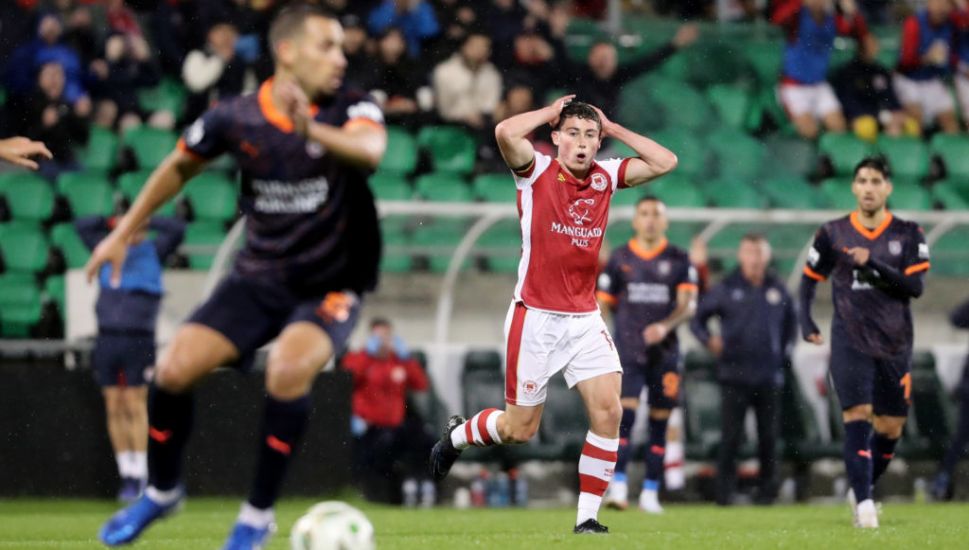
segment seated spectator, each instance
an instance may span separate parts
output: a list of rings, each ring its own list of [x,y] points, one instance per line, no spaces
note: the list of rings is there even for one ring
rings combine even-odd
[[[206,47],[201,50],[194,50],[186,56],[182,69],[182,78],[191,94],[187,100],[185,116],[186,120],[194,120],[218,100],[236,96],[242,93],[245,79],[246,65],[236,54],[237,32],[234,26],[224,23],[213,25],[208,33]]]
[[[120,33],[126,35],[136,35],[141,36],[142,32],[136,13],[126,5],[125,0],[106,0],[106,17],[109,28],[111,32]]]
[[[558,69],[555,58],[555,51],[549,43],[541,34],[534,30],[524,30],[512,40],[513,55],[510,64],[502,67],[505,79],[530,86],[538,98],[544,99],[548,91],[558,78]]]
[[[829,0],[788,0],[776,7],[771,21],[786,32],[787,36],[778,95],[785,109],[791,118],[797,132],[806,139],[815,139],[820,131],[819,122],[827,130],[833,132],[845,132],[846,124],[841,105],[826,78],[836,35],[851,36],[860,41],[868,34],[867,27],[853,0],[839,0],[840,13],[836,13]]]
[[[106,40],[105,46],[104,59],[95,61],[90,67],[94,76],[93,92],[97,101],[94,123],[105,128],[112,128],[117,124],[122,131],[141,124],[144,116],[152,117],[152,124],[159,127],[173,128],[175,120],[174,113],[143,113],[138,102],[138,92],[141,88],[154,86],[159,83],[161,75],[160,70],[150,57],[149,45],[143,37],[136,35],[127,36],[116,34]]]
[[[415,125],[421,120],[422,107],[417,96],[422,95],[426,96],[426,108],[432,108],[431,90],[425,86],[420,68],[406,56],[406,45],[403,34],[399,29],[392,27],[386,31],[377,44],[376,60],[368,62],[374,72],[366,87],[380,103],[389,124],[404,125]]]
[[[955,29],[951,19],[952,11],[951,0],[927,0],[925,7],[906,19],[903,26],[900,57],[894,81],[895,90],[905,110],[916,120],[925,125],[936,123],[944,133],[958,133],[959,127],[955,112],[955,105],[946,83],[951,74],[951,48],[955,35]]]
[[[344,53],[347,59],[347,64],[344,76],[344,82],[349,86],[361,88],[366,88],[373,77],[373,72],[371,60],[371,51],[369,51],[369,37],[361,19],[354,15],[348,15],[341,18],[341,23],[344,29]]]
[[[502,76],[489,60],[490,56],[491,38],[477,31],[467,36],[460,50],[452,55],[449,59],[435,67],[432,80],[439,114],[444,121],[465,124],[475,129],[482,129],[489,125],[491,117],[501,97],[502,89]]]
[[[7,68],[4,85],[11,96],[29,96],[33,91],[37,74],[41,67],[48,63],[58,63],[64,74],[64,95],[66,100],[72,104],[88,93],[84,84],[86,72],[77,53],[62,42],[63,28],[61,21],[56,15],[48,14],[41,18],[37,27],[37,38],[23,45],[15,50],[6,64]]]
[[[372,35],[380,35],[390,27],[397,27],[402,30],[407,42],[408,52],[412,58],[419,58],[424,42],[433,38],[439,34],[440,29],[434,9],[426,0],[385,0],[372,10],[368,18],[368,27]]]
[[[439,19],[444,25],[442,32],[422,51],[422,59],[429,59],[431,63],[436,64],[446,59],[454,52],[458,50],[471,30],[480,24],[479,16],[474,7],[460,0],[438,0],[436,7]]]
[[[491,2],[482,2],[483,18],[487,25],[488,34],[492,37],[494,44],[493,60],[499,67],[504,67],[510,64],[515,53],[513,45],[516,37],[524,30],[528,13],[521,3],[516,0],[491,0]]]
[[[400,476],[404,480],[401,486],[405,495],[422,479],[423,505],[433,505],[435,498],[434,485],[427,479],[425,460],[434,440],[424,430],[422,421],[406,411],[406,398],[409,391],[425,391],[428,387],[428,379],[419,363],[411,357],[404,341],[393,333],[393,326],[387,319],[376,318],[371,323],[371,332],[364,350],[349,353],[342,359],[342,366],[353,375],[352,409],[353,413],[353,433],[357,438],[354,463],[363,469],[360,473],[371,477],[360,481],[393,481]],[[390,501],[398,500],[391,495]],[[378,496],[372,493],[368,497]]]
[[[868,35],[862,42],[862,46],[853,60],[838,69],[832,77],[832,84],[843,107],[844,113],[856,135],[863,140],[875,142],[880,129],[888,136],[896,137],[905,134],[917,136],[920,132],[918,121],[906,116],[892,86],[891,72],[877,61],[878,41],[874,36]]]
[[[507,88],[503,98],[496,109],[494,117],[496,123],[516,115],[531,111],[536,109],[535,96],[532,87],[526,84],[514,84]],[[551,156],[555,156],[555,148],[551,141],[550,132],[550,127],[540,127],[526,137],[533,145],[536,151]],[[493,171],[500,172],[507,170],[507,165],[498,157]]]
[[[969,127],[969,0],[956,0],[956,9],[954,19],[957,28],[956,41],[956,54],[957,59],[955,84],[961,109],[963,122]]]

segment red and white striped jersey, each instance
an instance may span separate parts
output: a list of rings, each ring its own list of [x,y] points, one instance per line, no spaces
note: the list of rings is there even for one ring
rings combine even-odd
[[[593,163],[586,178],[580,181],[549,156],[536,152],[534,161],[529,168],[513,174],[518,191],[518,206],[523,242],[514,299],[522,302],[529,308],[568,314],[584,314],[598,311],[595,290],[600,250],[607,225],[610,199],[617,188],[622,187],[628,159],[612,159]]]

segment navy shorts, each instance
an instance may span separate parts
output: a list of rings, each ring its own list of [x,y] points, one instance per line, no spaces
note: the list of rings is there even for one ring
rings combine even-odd
[[[648,387],[648,405],[660,409],[671,409],[677,407],[679,403],[681,377],[679,367],[679,355],[654,348],[647,348],[646,361],[637,360],[621,354],[621,361],[623,369],[621,397],[626,398],[638,398],[644,386]]]
[[[355,326],[360,311],[360,300],[355,293],[347,291],[333,291],[311,298],[296,296],[283,286],[231,274],[221,282],[210,297],[192,313],[187,322],[204,325],[222,334],[232,342],[240,354],[240,358],[236,366],[248,371],[252,366],[256,351],[279,335],[287,325],[299,322],[310,322],[324,330],[332,341],[335,357],[342,353]]]
[[[911,355],[883,359],[873,357],[856,349],[844,338],[832,338],[830,368],[832,378],[842,409],[869,404],[873,405],[873,414],[880,415],[903,417],[908,415],[911,393]]]
[[[116,386],[131,387],[146,385],[146,371],[154,366],[156,346],[154,333],[106,332],[97,335],[91,359],[95,379],[99,386],[104,387]]]

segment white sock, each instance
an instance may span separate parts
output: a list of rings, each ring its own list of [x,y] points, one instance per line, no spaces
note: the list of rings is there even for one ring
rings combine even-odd
[[[451,441],[455,448],[462,450],[472,445],[482,447],[502,444],[498,431],[497,424],[498,418],[505,412],[492,408],[480,412],[451,432]]]
[[[130,453],[131,455],[131,477],[141,480],[147,479],[148,475],[147,453],[143,451],[134,451]]]
[[[260,509],[253,506],[248,502],[244,502],[241,506],[239,515],[237,519],[238,523],[240,523],[254,527],[258,529],[263,529],[268,527],[274,523],[274,512],[273,508],[264,509]]]
[[[597,519],[597,514],[601,504],[602,498],[613,476],[619,444],[619,438],[612,439],[599,436],[589,431],[580,458],[578,467],[580,490],[576,526],[590,519]]]
[[[145,495],[158,504],[163,506],[171,504],[177,501],[183,494],[181,490],[177,487],[170,490],[161,490],[149,485],[145,490]]]
[[[119,476],[123,478],[129,477],[129,461],[127,456],[129,452],[125,451],[115,453],[116,462],[118,470]]]

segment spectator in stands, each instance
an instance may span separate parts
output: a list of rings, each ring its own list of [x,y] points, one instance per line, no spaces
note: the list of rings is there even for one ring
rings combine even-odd
[[[622,86],[646,72],[656,69],[676,52],[694,43],[699,38],[699,28],[693,24],[686,24],[679,28],[670,43],[623,67],[619,67],[616,47],[610,42],[602,41],[593,45],[588,54],[586,65],[574,64],[568,56],[563,40],[565,29],[560,27],[553,43],[556,51],[555,57],[561,65],[560,72],[562,76],[558,85],[575,92],[580,100],[597,106],[608,116],[615,116],[618,105],[618,98]]]
[[[465,124],[477,130],[481,130],[490,125],[490,120],[501,98],[502,90],[502,77],[490,60],[491,38],[484,34],[476,31],[467,36],[459,51],[453,54],[449,59],[435,67],[432,80],[439,115],[444,121]]]
[[[536,97],[544,99],[548,91],[559,77],[557,65],[555,61],[555,51],[546,39],[536,30],[525,30],[513,38],[511,43],[513,51],[511,62],[502,67],[505,80],[526,85],[531,87]]]
[[[370,61],[367,65],[372,67],[373,73],[366,87],[381,104],[387,122],[394,125],[415,126],[422,120],[423,109],[419,100],[419,94],[425,98],[424,104],[428,108],[432,107],[432,92],[426,85],[420,67],[406,56],[406,45],[402,31],[392,26],[378,39],[376,59]]]
[[[487,26],[488,33],[494,42],[493,61],[500,67],[505,67],[511,63],[515,52],[513,46],[515,39],[525,28],[528,12],[522,4],[516,0],[491,0],[491,2],[482,2],[482,18]],[[536,1],[528,4],[544,4],[543,0]]]
[[[440,29],[434,9],[426,0],[385,0],[370,12],[368,19],[368,27],[372,35],[381,35],[388,27],[399,27],[406,38],[409,55],[413,58],[420,57],[423,45],[427,41],[431,40],[439,34]]]
[[[873,143],[878,135],[880,129],[888,136],[897,137],[906,133],[917,136],[920,132],[918,121],[907,117],[894,91],[891,72],[877,60],[878,41],[874,36],[869,34],[863,40],[857,56],[850,62],[839,68],[832,77],[832,82],[847,119],[856,135],[860,138]]]
[[[36,157],[42,157],[49,160],[53,158],[51,153],[42,142],[33,141],[25,137],[11,137],[13,138],[0,139],[0,160],[25,168],[33,170],[37,170],[39,166],[34,159]]]
[[[135,234],[128,247],[128,254],[121,271],[120,280],[111,281],[112,266],[104,265],[99,276],[100,290],[96,306],[98,333],[91,359],[96,381],[101,387],[106,409],[108,431],[122,481],[118,496],[124,503],[135,500],[147,484],[147,442],[148,434],[146,374],[155,362],[155,329],[163,292],[162,279],[162,266],[166,258],[176,250],[184,235],[184,222],[173,218],[156,218]],[[77,219],[75,223],[78,233],[86,246],[93,250],[114,226],[115,220],[97,216]],[[157,236],[149,241],[147,237],[147,230],[157,231]]]
[[[479,17],[474,6],[461,0],[437,0],[436,5],[438,19],[444,25],[442,31],[423,53],[422,58],[427,59],[436,64],[446,59],[454,52],[458,50],[471,30],[480,24]]]
[[[37,38],[16,49],[7,63],[5,86],[10,95],[24,97],[32,93],[38,72],[42,66],[48,63],[56,63],[60,65],[65,76],[64,91],[65,99],[72,104],[88,94],[84,83],[87,73],[77,53],[68,46],[62,43],[63,29],[62,23],[56,15],[49,14],[41,17],[37,27]]]
[[[72,103],[68,100],[65,88],[65,75],[63,67],[59,63],[49,62],[41,67],[37,80],[37,89],[27,101],[21,115],[14,121],[19,133],[30,138],[46,143],[53,156],[53,160],[41,160],[39,167],[40,174],[53,181],[61,172],[79,169],[73,149],[84,144],[87,140],[88,132],[88,120],[92,107],[90,99],[84,95]]]
[[[186,120],[195,120],[207,109],[219,100],[240,95],[244,89],[246,65],[237,55],[236,48],[238,33],[235,27],[227,23],[220,23],[215,25],[208,31],[206,47],[201,50],[194,50],[186,56],[182,69],[182,78],[191,94],[187,99],[185,116]]]
[[[955,84],[958,98],[961,108],[963,122],[969,127],[969,0],[955,0],[956,8],[954,18],[957,29],[956,40],[956,71]]]
[[[129,35],[113,34],[105,43],[104,60],[98,60],[91,64],[91,71],[95,79],[92,90],[97,101],[94,119],[94,123],[105,128],[112,128],[117,124],[122,131],[141,124],[143,117],[153,117],[152,124],[159,127],[173,128],[175,120],[172,113],[143,113],[138,102],[138,93],[141,88],[154,86],[159,83],[161,76],[160,69],[151,58],[150,48],[146,40],[138,35]]]
[[[943,132],[953,134],[959,131],[954,102],[949,92],[946,81],[952,74],[952,47],[955,37],[955,27],[951,19],[952,11],[951,0],[927,0],[924,8],[907,18],[903,25],[900,57],[894,81],[895,89],[906,111],[916,120],[923,124],[937,123]]]
[[[127,6],[125,0],[106,0],[106,18],[110,32],[120,33],[126,35],[136,35],[141,36],[142,32],[136,13]]]
[[[352,398],[353,432],[357,439],[358,464],[363,468],[363,472],[390,482],[397,477],[397,468],[403,468],[404,485],[403,492],[407,495],[419,479],[424,479],[421,489],[424,504],[432,505],[435,499],[434,486],[426,477],[424,460],[434,442],[424,430],[422,421],[407,413],[406,400],[409,391],[423,392],[429,387],[428,379],[420,364],[412,357],[403,339],[394,334],[392,324],[386,319],[378,318],[371,321],[371,331],[364,350],[349,353],[343,358],[342,367],[352,374],[354,388]]]
[[[787,36],[779,92],[780,100],[791,119],[798,133],[806,139],[815,139],[820,132],[819,121],[826,130],[834,132],[845,132],[846,124],[841,105],[831,87],[826,80],[832,49],[836,35],[852,36],[860,42],[868,33],[867,26],[853,0],[838,0],[840,14],[835,11],[830,0],[787,0],[775,8],[772,19],[773,23],[783,28]]]
[[[939,467],[939,471],[936,476],[933,488],[933,497],[937,500],[951,500],[953,496],[953,479],[958,462],[965,457],[969,447],[969,356],[967,356],[960,383],[956,390],[960,401],[958,427]],[[962,329],[969,329],[969,301],[965,301],[952,312],[950,319],[953,326]]]
[[[63,43],[75,51],[79,56],[83,66],[87,66],[96,59],[100,53],[101,43],[101,37],[95,25],[91,6],[77,5],[73,0],[62,1],[61,20],[65,22],[65,27],[63,37]]]
[[[374,77],[371,59],[372,55],[369,49],[369,37],[361,19],[354,15],[348,15],[341,18],[341,23],[344,29],[344,53],[347,59],[347,65],[344,75],[345,85],[362,88],[366,88]]]
[[[785,286],[784,281],[767,271],[771,255],[770,245],[763,235],[747,234],[741,241],[737,256],[740,267],[701,298],[697,313],[691,323],[693,334],[717,359],[718,376],[721,386],[721,418],[722,432],[718,465],[717,504],[728,505],[732,503],[735,482],[737,453],[741,442],[747,410],[752,407],[756,415],[760,473],[757,503],[770,504],[777,495],[775,448],[778,434],[779,397],[784,378],[784,368],[796,338],[796,315],[794,303]],[[720,319],[720,333],[716,336],[709,331],[708,324],[712,316]]]

